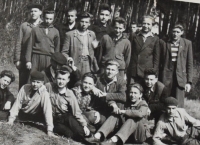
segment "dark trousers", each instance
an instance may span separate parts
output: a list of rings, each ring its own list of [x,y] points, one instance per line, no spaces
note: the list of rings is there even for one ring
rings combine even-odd
[[[21,65],[19,69],[19,91],[20,89],[23,85],[24,85],[28,83],[30,72],[31,71],[26,68],[26,63],[25,62],[21,62]]]
[[[69,138],[74,138],[79,139],[85,137],[85,132],[84,134],[83,126],[81,126],[81,125],[73,115],[69,113],[64,114],[59,116],[54,116],[54,132]]]

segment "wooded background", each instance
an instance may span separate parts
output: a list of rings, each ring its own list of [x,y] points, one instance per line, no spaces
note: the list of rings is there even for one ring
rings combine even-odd
[[[160,38],[167,36],[172,26],[176,21],[180,21],[184,23],[185,27],[185,32],[184,37],[185,37],[193,42],[193,48],[196,55],[200,50],[200,21],[199,17],[200,13],[200,4],[173,1],[171,0],[0,0],[0,25],[1,31],[6,31],[5,35],[0,35],[0,41],[5,40],[8,38],[10,42],[8,49],[10,54],[12,51],[14,46],[11,46],[16,37],[18,28],[20,24],[28,19],[27,4],[32,3],[41,3],[45,8],[49,7],[53,7],[56,12],[56,22],[65,22],[65,13],[69,7],[75,7],[79,12],[86,11],[90,12],[94,17],[94,21],[98,18],[99,7],[101,3],[107,3],[111,6],[112,12],[112,17],[118,14],[126,19],[128,23],[127,25],[130,26],[130,24],[133,20],[139,24],[141,23],[141,19],[144,14],[152,14],[158,18]],[[0,56],[1,54],[2,46],[5,47],[5,44],[0,45]]]

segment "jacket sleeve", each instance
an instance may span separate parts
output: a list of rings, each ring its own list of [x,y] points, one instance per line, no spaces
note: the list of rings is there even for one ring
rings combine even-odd
[[[60,52],[60,36],[58,30],[56,28],[56,36],[55,34],[54,40],[55,52]]]
[[[126,45],[124,57],[125,59],[125,74],[126,72],[130,62],[131,54],[131,45],[129,40],[127,44],[128,45]]]
[[[28,44],[25,56],[26,62],[31,62],[32,50],[33,46],[35,42],[35,29],[33,28],[31,32],[30,38],[28,40]]]
[[[65,35],[65,37],[63,47],[62,46],[61,52],[64,56],[68,57],[70,54],[70,44],[71,46],[70,41],[70,36],[67,32]]]
[[[147,111],[148,107],[147,105],[143,105],[137,110],[132,110],[134,109],[126,110],[125,115],[132,118],[142,118],[146,116],[147,115]]]
[[[22,47],[21,49],[22,44],[23,34],[23,24],[22,24],[19,29],[18,36],[16,40],[16,43],[14,51],[14,62],[20,61],[21,51]]]
[[[159,67],[160,63],[159,65],[160,61],[160,48],[159,39],[157,39],[155,43],[154,49],[153,52],[153,66],[157,71],[158,73],[159,71]]]
[[[109,101],[117,101],[126,102],[126,95],[125,90],[126,92],[126,81],[122,79],[117,81],[121,81],[119,83],[118,90],[112,93],[107,93],[106,100]]]
[[[190,40],[189,42],[188,49],[187,58],[186,67],[187,71],[186,69],[187,73],[186,71],[187,75],[187,83],[192,83],[193,73],[193,59],[192,44]]]
[[[162,121],[160,120],[157,124],[153,137],[153,145],[167,145],[165,144],[160,140],[165,137],[164,129],[164,125]]]

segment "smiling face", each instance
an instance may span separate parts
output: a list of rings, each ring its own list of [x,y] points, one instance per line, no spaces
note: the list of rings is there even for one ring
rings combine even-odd
[[[74,23],[77,17],[77,13],[74,9],[73,11],[69,11],[67,14],[67,20],[69,24],[70,24]]]
[[[142,30],[145,34],[146,33],[150,32],[153,26],[153,20],[150,18],[144,18],[143,21],[142,26]]]
[[[45,22],[47,26],[48,24],[48,26],[53,23],[54,19],[54,14],[45,14],[44,18],[44,22]]]
[[[115,65],[109,65],[106,67],[105,74],[108,80],[113,80],[116,75],[117,75],[119,71],[118,72],[118,67]]]
[[[79,27],[81,31],[86,31],[90,25],[90,18],[81,18],[79,23]]]
[[[145,78],[145,83],[146,87],[150,88],[153,87],[158,80],[158,78],[154,75],[146,75]]]
[[[115,35],[118,37],[120,37],[125,30],[125,28],[124,24],[117,22],[115,22],[114,29]]]
[[[93,88],[95,84],[93,78],[89,77],[85,77],[82,81],[82,88],[84,91],[85,92],[90,92]]]
[[[68,73],[63,74],[59,73],[58,73],[56,77],[56,83],[58,87],[58,88],[62,88],[66,87],[68,82],[69,82],[70,79],[69,78],[70,74]]]
[[[1,89],[5,89],[6,88],[10,85],[11,81],[11,78],[7,76],[2,76],[4,77],[0,78],[0,85]]]
[[[31,83],[32,89],[36,91],[37,90],[44,84],[44,81],[36,80],[31,80]]]
[[[176,41],[180,39],[183,34],[183,31],[179,28],[174,28],[172,31],[172,40]]]
[[[40,19],[40,17],[42,13],[42,11],[40,9],[36,8],[31,8],[30,13],[31,19],[33,20],[37,20],[39,17]]]
[[[133,103],[136,103],[141,100],[142,94],[139,89],[135,87],[131,87],[130,91],[129,92],[130,101]]]
[[[102,24],[107,24],[107,23],[110,18],[110,11],[106,10],[101,10],[99,15],[99,19]]]

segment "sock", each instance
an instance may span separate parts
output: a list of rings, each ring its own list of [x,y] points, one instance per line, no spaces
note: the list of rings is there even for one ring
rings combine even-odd
[[[101,138],[101,134],[102,133],[98,132],[93,136],[97,139],[100,139]]]
[[[116,143],[118,141],[118,137],[116,136],[114,136],[111,138],[112,142]]]

